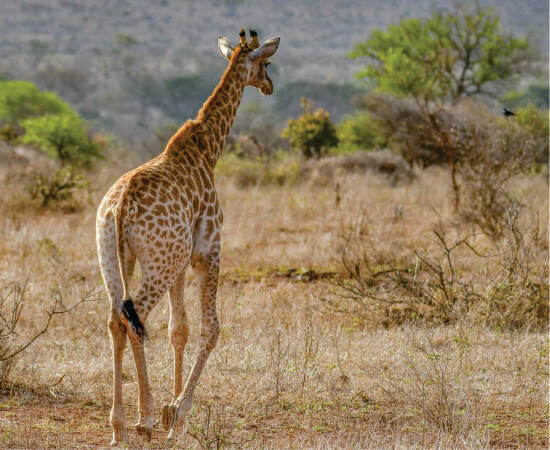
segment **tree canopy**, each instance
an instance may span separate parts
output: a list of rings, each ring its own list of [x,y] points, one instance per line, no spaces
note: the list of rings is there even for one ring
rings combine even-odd
[[[41,116],[47,114],[59,114],[71,112],[72,110],[70,106],[62,100],[54,93],[42,91],[33,84],[25,81],[0,81],[0,121],[7,125],[13,126],[18,125],[24,120],[28,118]]]
[[[401,95],[411,95],[419,100],[430,101],[440,99],[456,100],[462,97],[478,94],[493,94],[492,85],[496,82],[506,80],[525,70],[531,59],[527,40],[513,36],[502,29],[499,18],[492,9],[481,7],[478,3],[462,6],[457,3],[449,13],[435,12],[425,21],[413,18],[401,21],[399,25],[390,26],[386,31],[376,30],[365,42],[356,44],[350,55],[351,58],[369,57],[370,61],[364,70],[359,73],[357,77],[375,80],[378,89]]]
[[[62,114],[46,115],[39,117],[26,119],[22,124],[25,130],[25,135],[20,139],[23,143],[32,145],[44,152],[49,156],[59,160],[63,165],[72,164],[84,166],[89,164],[94,157],[100,157],[100,148],[88,135],[86,125],[80,117],[72,113],[66,113]]]

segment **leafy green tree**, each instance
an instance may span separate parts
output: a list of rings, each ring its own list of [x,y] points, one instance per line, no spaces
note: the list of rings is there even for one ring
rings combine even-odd
[[[86,166],[90,164],[93,158],[101,157],[100,146],[89,137],[85,123],[80,117],[73,113],[62,113],[64,114],[45,115],[40,117],[25,119],[22,124],[25,133],[21,140],[23,143],[32,145],[44,152],[49,156],[59,160],[63,166],[70,164],[81,166]]]
[[[448,13],[434,12],[430,18],[424,21],[412,18],[404,20],[398,25],[390,26],[387,31],[376,30],[366,42],[357,44],[350,54],[351,58],[369,57],[370,61],[366,68],[357,75],[361,78],[367,78],[375,81],[378,89],[400,95],[411,95],[418,101],[425,102],[448,99],[455,101],[462,97],[478,94],[493,94],[490,87],[496,82],[506,80],[525,70],[532,59],[527,40],[515,37],[503,31],[498,17],[493,10],[482,7],[477,3],[464,6],[456,2],[452,11]]]
[[[23,120],[33,117],[38,117],[47,114],[57,114],[68,113],[72,111],[69,105],[59,98],[56,94],[39,90],[34,84],[24,81],[0,81],[0,123],[11,126],[19,126]]]
[[[311,106],[304,97],[301,99],[303,111],[302,115],[296,119],[289,119],[287,127],[283,131],[282,136],[289,139],[292,146],[300,149],[306,158],[316,157],[320,156],[323,150],[338,144],[338,138],[336,129],[330,120],[330,114],[321,108],[313,112]]]

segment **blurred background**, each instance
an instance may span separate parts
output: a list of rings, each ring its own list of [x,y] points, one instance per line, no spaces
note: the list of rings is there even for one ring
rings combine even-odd
[[[254,26],[259,32],[261,40],[274,36],[281,36],[281,45],[270,69],[276,92],[270,99],[261,99],[256,90],[247,88],[233,136],[268,126],[274,131],[268,136],[256,136],[264,146],[270,144],[289,118],[301,113],[300,97],[306,97],[329,112],[336,123],[355,110],[357,96],[372,89],[374,84],[355,76],[365,65],[365,59],[349,59],[349,53],[357,43],[365,41],[375,29],[385,30],[388,26],[409,18],[427,19],[434,11],[449,11],[454,6],[451,1],[352,0],[281,2],[274,0],[183,1],[179,0],[157,0],[148,2],[61,0],[0,2],[0,75],[3,79],[31,81],[40,89],[54,92],[71,105],[96,130],[123,138],[126,145],[152,146],[151,153],[164,147],[155,137],[165,140],[175,126],[194,116],[217,82],[226,65],[217,48],[217,37],[222,34],[235,43],[241,26]],[[540,98],[547,98],[548,24],[548,2],[544,0],[527,0],[521,3],[511,0],[480,1],[480,6],[490,6],[500,19],[503,32],[528,38],[543,73],[503,86],[494,98],[499,99],[509,90],[527,91],[532,83],[546,85]]]

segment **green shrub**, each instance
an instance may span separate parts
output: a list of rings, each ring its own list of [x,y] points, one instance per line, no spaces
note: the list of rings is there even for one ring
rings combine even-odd
[[[80,117],[72,113],[63,113],[65,114],[47,115],[40,117],[27,119],[22,123],[25,133],[21,140],[23,143],[32,145],[44,152],[49,156],[59,160],[63,166],[70,163],[79,166],[88,166],[93,158],[101,157],[100,146],[89,137],[85,123]]]
[[[287,126],[282,135],[290,140],[291,145],[301,150],[302,154],[307,158],[320,156],[322,152],[328,148],[338,144],[338,138],[335,126],[330,122],[330,114],[321,108],[312,113],[311,106],[305,98],[301,98],[303,111],[301,116],[296,119],[290,119]]]
[[[69,105],[62,100],[54,93],[41,91],[34,84],[24,81],[0,81],[0,122],[6,125],[16,126],[21,124],[22,121],[33,117],[38,117],[47,114],[64,114],[72,111]]]
[[[548,109],[544,110],[544,111],[537,108],[535,104],[530,102],[527,106],[516,110],[516,120],[519,125],[531,135],[536,142],[536,152],[535,159],[537,163],[542,164],[548,163],[549,153],[549,114]]]
[[[338,137],[340,146],[346,149],[358,149],[367,150],[384,148],[388,146],[388,137],[379,123],[375,121],[368,112],[357,112],[343,120],[338,127]]]
[[[45,207],[55,206],[72,211],[76,208],[74,197],[74,193],[78,190],[84,189],[88,183],[82,175],[75,173],[73,166],[65,166],[52,174],[36,173],[32,176],[32,181],[28,188],[32,200],[39,202],[40,206]]]

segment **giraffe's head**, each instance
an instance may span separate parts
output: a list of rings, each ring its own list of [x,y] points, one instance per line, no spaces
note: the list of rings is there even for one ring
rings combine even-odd
[[[278,47],[280,38],[270,38],[261,45],[260,44],[257,33],[253,30],[249,30],[251,38],[249,43],[247,42],[244,28],[240,33],[240,41],[237,47],[240,47],[239,59],[239,63],[244,65],[247,70],[247,85],[258,88],[263,95],[271,95],[273,92],[273,84],[267,73],[267,67],[270,63],[269,59],[276,51]],[[231,61],[235,49],[227,38],[223,37],[218,37],[218,47],[221,54],[230,61]]]

